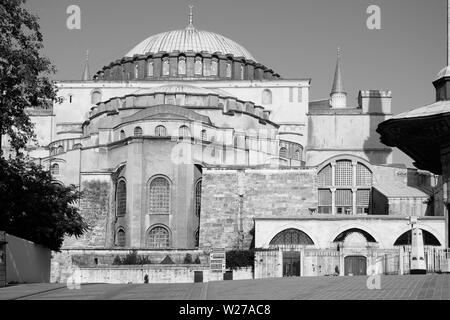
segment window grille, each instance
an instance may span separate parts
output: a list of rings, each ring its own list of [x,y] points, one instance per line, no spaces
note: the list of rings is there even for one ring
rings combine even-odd
[[[157,178],[152,181],[150,186],[149,207],[150,214],[169,214],[170,202],[170,185],[167,179],[163,178]]]
[[[117,246],[121,247],[125,247],[126,245],[126,238],[125,231],[122,229],[120,229],[117,233]]]
[[[352,207],[353,199],[351,190],[336,190],[336,206],[345,206]]]
[[[160,137],[167,136],[167,131],[165,127],[163,126],[157,126],[155,129],[155,135]]]
[[[353,184],[353,175],[352,162],[350,161],[338,161],[336,164],[336,186],[352,186]]]
[[[126,196],[127,198],[126,189],[126,185],[125,181],[121,180],[118,184],[117,189],[117,216],[122,216],[126,215]]]
[[[150,248],[168,248],[170,245],[170,238],[169,233],[167,229],[163,227],[155,227],[150,230],[150,231],[148,235],[147,242],[147,246]]]
[[[52,175],[59,175],[60,171],[59,165],[58,164],[54,164],[51,166],[51,170],[50,170]]]
[[[202,186],[202,182],[201,180],[197,182],[195,189],[195,213],[197,217],[200,217],[201,207],[201,196]]]
[[[372,174],[368,168],[360,163],[357,164],[356,173],[356,184],[359,186],[371,186],[372,184]]]
[[[282,158],[287,158],[287,149],[283,147],[281,149],[280,147],[279,156]]]
[[[137,137],[141,137],[143,135],[143,131],[141,127],[136,127],[134,130],[134,136]]]
[[[328,165],[322,169],[319,173],[317,179],[318,186],[331,186],[332,184],[332,169],[331,165]]]

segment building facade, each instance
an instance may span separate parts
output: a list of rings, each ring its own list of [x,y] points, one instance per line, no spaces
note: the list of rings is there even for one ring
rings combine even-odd
[[[244,47],[221,35],[195,29],[191,15],[187,28],[154,35],[140,43],[124,57],[107,65],[90,80],[87,63],[81,81],[60,81],[57,85],[63,101],[49,110],[29,110],[37,129],[38,145],[29,145],[29,154],[52,172],[56,183],[77,185],[85,194],[79,206],[91,229],[80,238],[67,238],[64,244],[65,255],[82,250],[106,250],[110,253],[131,249],[147,250],[150,255],[165,250],[197,250],[204,253],[215,248],[238,249],[275,249],[283,247],[335,250],[351,244],[353,256],[367,257],[367,249],[386,250],[408,245],[408,217],[417,216],[425,233],[427,245],[441,247],[445,238],[443,211],[436,198],[439,193],[437,178],[431,173],[392,164],[392,149],[381,143],[375,131],[379,123],[391,118],[391,91],[360,90],[358,106],[348,105],[344,88],[339,52],[330,99],[309,102],[310,79],[284,79],[269,67],[256,60]],[[289,267],[297,263],[294,257]]]

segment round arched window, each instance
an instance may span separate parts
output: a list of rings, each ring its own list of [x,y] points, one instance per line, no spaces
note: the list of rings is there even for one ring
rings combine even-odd
[[[150,248],[166,248],[170,247],[170,236],[169,232],[166,228],[161,226],[158,226],[153,228],[148,232],[147,241],[147,247]]]

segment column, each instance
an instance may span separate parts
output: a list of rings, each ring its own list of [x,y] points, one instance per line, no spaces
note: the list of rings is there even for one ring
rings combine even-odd
[[[331,188],[330,191],[331,189],[332,197],[332,205],[331,203],[332,209],[332,215],[336,215],[336,188]]]

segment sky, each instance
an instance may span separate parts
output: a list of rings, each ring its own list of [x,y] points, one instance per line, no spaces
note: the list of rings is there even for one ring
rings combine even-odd
[[[337,47],[341,47],[343,76],[349,104],[356,107],[359,90],[377,89],[393,91],[392,112],[396,114],[434,102],[435,94],[432,83],[438,73],[446,64],[446,0],[213,0],[126,0],[28,0],[26,6],[40,17],[41,30],[44,35],[44,54],[50,58],[58,69],[56,80],[81,80],[86,51],[90,52],[90,67],[92,75],[109,63],[122,57],[138,43],[150,36],[162,32],[184,28],[188,23],[188,5],[194,5],[194,24],[197,29],[219,33],[244,46],[260,62],[273,69],[284,78],[291,79],[312,78],[310,100],[327,99],[331,89],[336,58]],[[78,5],[81,10],[81,30],[69,30],[65,24],[69,16],[66,12],[69,5]],[[367,9],[372,4],[381,8],[381,30],[368,30],[366,22],[369,16]],[[411,164],[411,159],[396,149],[393,162]]]

